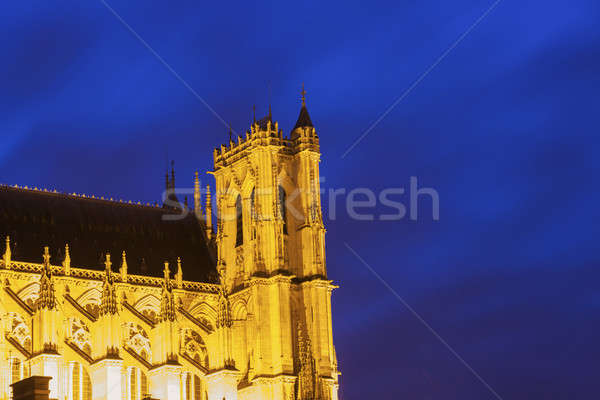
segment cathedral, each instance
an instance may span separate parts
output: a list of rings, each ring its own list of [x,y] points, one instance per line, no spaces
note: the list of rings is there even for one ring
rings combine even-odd
[[[327,277],[319,176],[320,142],[308,112],[303,89],[300,115],[288,137],[270,115],[252,122],[248,131],[213,150],[215,187],[212,196],[209,187],[202,189],[196,171],[192,205],[178,197],[174,171],[168,172],[162,204],[142,204],[102,197],[42,189],[0,185],[0,306],[2,334],[0,338],[0,400],[12,399],[12,384],[33,375],[50,377],[50,399],[65,400],[259,400],[337,400],[339,374],[332,332],[331,294],[336,287]]]

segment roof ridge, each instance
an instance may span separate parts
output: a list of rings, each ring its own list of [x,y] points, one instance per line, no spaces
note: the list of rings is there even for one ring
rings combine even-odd
[[[48,195],[54,195],[77,199],[81,199],[106,203],[113,204],[132,206],[155,209],[163,209],[158,203],[153,204],[149,202],[144,203],[140,201],[125,200],[121,199],[117,200],[112,198],[106,198],[103,196],[98,197],[94,195],[89,195],[81,193],[71,192],[73,193],[60,192],[55,189],[50,190],[46,188],[41,189],[37,187],[20,186],[16,184],[14,185],[0,184],[0,188],[15,190]]]

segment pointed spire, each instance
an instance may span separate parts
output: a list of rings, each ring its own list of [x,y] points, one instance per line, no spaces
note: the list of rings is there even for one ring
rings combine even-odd
[[[171,162],[171,188],[174,189],[175,187],[175,175],[174,166],[175,162],[173,159]]]
[[[229,141],[231,144],[232,140],[232,127],[230,122],[229,127],[229,133],[228,131],[229,137]]]
[[[255,125],[256,121],[256,105],[253,105],[253,122]]]
[[[4,265],[6,269],[10,268],[11,258],[10,240],[10,236],[6,236],[5,243],[5,252],[3,256]]]
[[[121,279],[122,282],[127,282],[128,267],[126,257],[126,253],[124,250],[122,253],[122,261],[120,269]]]
[[[67,243],[65,246],[65,256],[63,262],[64,274],[68,276],[70,275],[71,271],[71,261],[69,245]]]
[[[194,211],[195,213],[197,218],[200,217],[201,213],[201,199],[200,186],[199,175],[198,171],[195,171],[194,182]]]
[[[183,284],[183,273],[182,269],[181,260],[179,256],[177,259],[177,264],[176,281],[176,285],[178,288],[182,288]]]
[[[165,201],[162,206],[166,208],[177,209],[181,207],[178,199],[176,194],[175,183],[175,175],[174,166],[175,162],[173,159],[171,162],[171,177],[169,180],[168,167],[167,170],[167,185],[165,195]]]
[[[301,98],[302,104],[300,113],[296,123],[293,130],[300,127],[314,127],[306,107],[306,91],[303,83],[301,93]]]
[[[272,116],[271,105],[269,102],[269,112],[268,117],[269,121],[272,121]]]
[[[113,315],[118,313],[118,306],[115,288],[114,287],[114,280],[112,274],[111,265],[112,267],[111,256],[107,252],[105,262],[105,275],[101,300],[99,313],[102,317],[102,315]]]
[[[165,175],[165,189],[167,192],[170,188],[169,173],[168,168],[168,164],[167,167]]]
[[[40,294],[35,306],[36,310],[43,309],[47,309],[52,310],[56,307],[56,302],[51,270],[49,249],[46,245],[44,248],[42,274],[40,280]]]

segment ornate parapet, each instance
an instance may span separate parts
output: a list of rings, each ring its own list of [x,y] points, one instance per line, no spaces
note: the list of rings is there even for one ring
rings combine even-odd
[[[62,266],[50,266],[53,276],[58,277],[62,277],[67,276],[71,278],[77,278],[102,282],[104,279],[105,271],[81,268],[70,268],[70,275],[65,274],[65,268]],[[113,272],[114,282],[156,287],[161,287],[164,279],[157,277],[153,277],[141,275],[126,274],[126,282],[123,282],[121,274]],[[201,292],[215,294],[219,293],[219,285],[210,283],[189,281],[181,280],[181,290],[193,292]],[[25,262],[11,261],[7,268],[3,263],[4,269],[8,269],[15,272],[21,272],[38,274],[42,272],[43,264]]]

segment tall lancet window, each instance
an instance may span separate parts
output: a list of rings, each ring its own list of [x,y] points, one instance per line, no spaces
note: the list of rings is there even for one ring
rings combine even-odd
[[[250,197],[250,214],[252,219],[255,220],[256,218],[255,196],[255,188],[253,188]]]
[[[242,245],[243,243],[243,222],[242,203],[241,196],[238,195],[236,202],[236,247]]]
[[[285,191],[282,186],[279,186],[279,198],[281,215],[283,222],[283,232],[284,234],[288,234],[287,223],[287,218],[286,199],[286,195]]]

